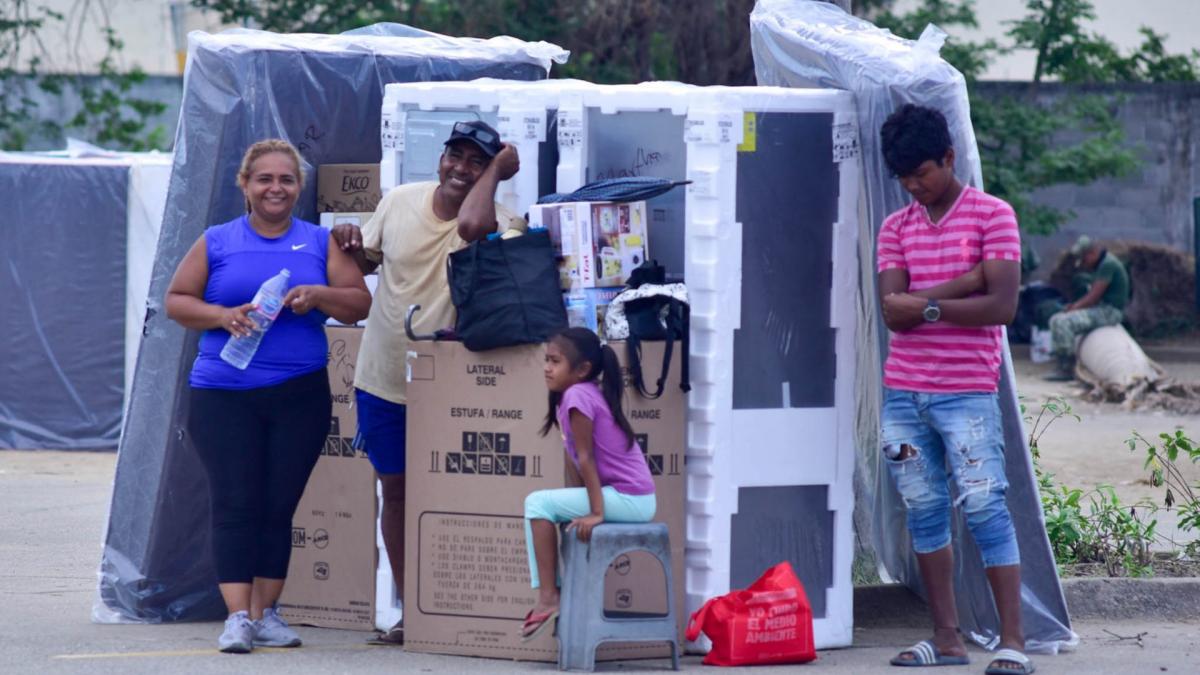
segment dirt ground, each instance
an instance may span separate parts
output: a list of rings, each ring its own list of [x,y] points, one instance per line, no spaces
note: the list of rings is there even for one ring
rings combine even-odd
[[[1122,503],[1131,504],[1148,497],[1161,505],[1164,489],[1152,487],[1147,481],[1148,473],[1143,467],[1145,452],[1141,449],[1131,452],[1125,442],[1135,430],[1148,439],[1156,440],[1159,433],[1183,429],[1191,439],[1200,440],[1200,416],[1184,416],[1157,410],[1126,410],[1117,404],[1088,402],[1081,396],[1084,391],[1082,384],[1046,382],[1042,376],[1052,371],[1052,364],[1034,364],[1029,360],[1027,346],[1013,345],[1013,358],[1019,394],[1024,397],[1028,413],[1036,415],[1044,401],[1061,394],[1081,420],[1065,417],[1054,422],[1040,439],[1041,462],[1044,469],[1054,474],[1058,482],[1072,487],[1089,488],[1101,484],[1112,484]],[[1200,351],[1193,350],[1166,350],[1156,355],[1159,362],[1175,379],[1200,383]],[[1165,514],[1159,518],[1159,532],[1180,541],[1187,541],[1200,535],[1180,535],[1174,518]],[[1193,484],[1200,480],[1200,466],[1184,461],[1179,466]]]

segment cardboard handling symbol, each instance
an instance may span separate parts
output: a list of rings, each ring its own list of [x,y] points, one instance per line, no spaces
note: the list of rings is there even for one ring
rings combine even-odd
[[[631,589],[618,589],[615,593],[615,604],[618,609],[628,609],[632,606],[633,600],[633,593]]]
[[[324,529],[318,529],[313,532],[312,540],[314,545],[317,549],[325,549],[329,544],[329,533]]]

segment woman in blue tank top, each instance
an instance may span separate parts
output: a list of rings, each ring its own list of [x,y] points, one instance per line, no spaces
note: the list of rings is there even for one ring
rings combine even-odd
[[[218,642],[222,652],[247,653],[254,645],[295,647],[301,639],[276,613],[290,558],[292,517],[328,433],[331,414],[324,321],[328,315],[350,324],[367,317],[371,300],[358,267],[338,246],[330,246],[330,232],[291,215],[304,181],[299,153],[288,142],[275,139],[253,144],[245,154],[236,180],[246,199],[247,214],[207,230],[194,244],[178,267],[165,298],[167,315],[186,328],[203,331],[191,375],[188,432],[208,475],[212,508],[212,542],[219,587],[230,614]],[[223,361],[219,354],[230,336],[250,336],[252,300],[260,285],[284,267],[291,273],[282,311],[266,333],[248,366],[242,371]]]

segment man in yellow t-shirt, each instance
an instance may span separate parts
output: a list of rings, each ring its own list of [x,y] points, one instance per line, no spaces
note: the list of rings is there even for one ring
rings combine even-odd
[[[361,231],[353,225],[339,224],[332,232],[340,248],[351,254],[365,274],[382,264],[377,288],[365,328],[355,372],[356,402],[359,432],[356,441],[364,447],[381,480],[383,496],[381,527],[395,582],[402,595],[404,556],[406,354],[408,345],[403,323],[409,305],[421,305],[413,321],[414,332],[429,333],[454,325],[455,313],[450,297],[446,266],[448,254],[495,232],[526,228],[526,221],[494,201],[498,182],[511,178],[520,169],[516,148],[500,142],[498,133],[483,121],[456,122],[439,161],[438,181],[401,185],[388,192]],[[403,620],[376,640],[397,645],[403,642]]]

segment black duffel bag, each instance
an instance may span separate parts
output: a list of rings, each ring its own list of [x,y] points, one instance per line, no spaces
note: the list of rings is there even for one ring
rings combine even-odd
[[[482,351],[513,345],[545,342],[555,333],[567,327],[567,316],[562,298],[555,256],[548,231],[537,231],[508,239],[496,238],[473,242],[465,248],[450,254],[447,262],[451,299],[457,310],[455,332],[469,350]]]
[[[680,388],[684,393],[690,391],[689,360],[690,325],[690,308],[686,286],[681,283],[665,284],[665,269],[655,262],[646,261],[629,276],[628,287],[612,300],[606,313],[605,326],[608,339],[626,341],[627,357],[633,385],[642,396],[648,399],[658,399],[665,389],[675,341],[679,341],[682,346]],[[663,360],[653,391],[646,385],[642,367],[641,344],[643,340],[665,342]]]

